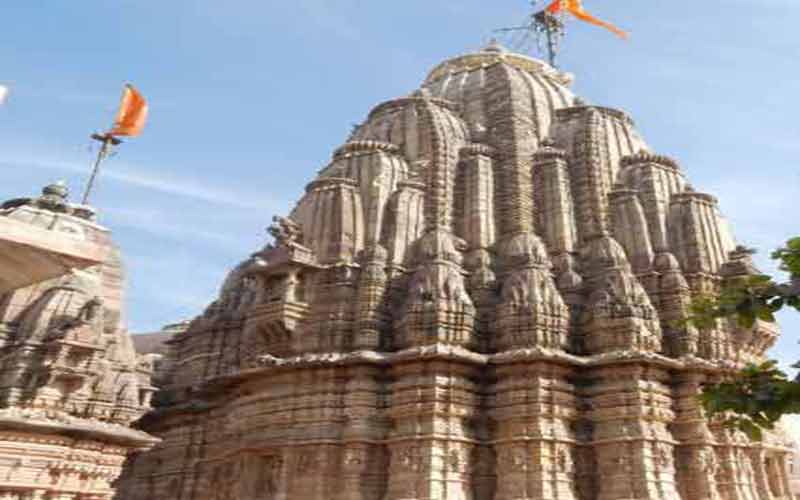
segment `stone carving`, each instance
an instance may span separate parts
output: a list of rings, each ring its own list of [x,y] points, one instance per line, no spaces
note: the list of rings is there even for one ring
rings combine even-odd
[[[417,472],[421,470],[423,466],[422,463],[423,458],[421,449],[416,446],[408,446],[400,450],[399,455],[399,463],[402,468],[412,472]]]
[[[694,294],[715,292],[722,280],[737,280],[755,271],[745,252],[737,250],[714,197],[691,189],[679,163],[651,151],[625,112],[585,103],[569,89],[570,78],[545,63],[494,46],[449,60],[433,70],[420,91],[376,106],[314,180],[288,218],[276,218],[270,230],[277,247],[260,252],[232,271],[214,304],[172,341],[175,368],[164,383],[162,403],[140,425],[166,441],[130,464],[119,497],[128,500],[152,482],[154,498],[171,498],[166,477],[175,473],[186,484],[180,500],[205,500],[210,493],[192,485],[208,484],[215,472],[194,465],[248,457],[233,494],[242,499],[335,500],[622,500],[774,500],[782,475],[783,446],[773,439],[760,444],[728,433],[703,417],[697,396],[703,385],[762,358],[778,332],[762,324],[748,332],[724,322],[707,335],[679,325]],[[772,487],[762,468],[736,450],[761,451],[771,458]],[[229,488],[221,476],[215,495]]]
[[[572,456],[569,450],[565,448],[561,447],[558,451],[556,460],[557,466],[558,471],[565,474],[571,474],[574,468],[574,464]]]
[[[299,243],[302,236],[302,232],[300,226],[290,218],[275,216],[273,219],[273,224],[268,228],[268,232],[275,240],[275,245],[279,247],[288,246]]]

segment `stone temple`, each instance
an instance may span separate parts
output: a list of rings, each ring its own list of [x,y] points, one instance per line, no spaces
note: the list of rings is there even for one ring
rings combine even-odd
[[[153,366],[138,355],[124,326],[123,271],[121,257],[107,229],[97,224],[91,207],[69,204],[64,185],[46,186],[41,197],[14,199],[0,205],[0,500],[110,500],[114,494],[114,484],[129,453],[149,448],[159,440],[129,426],[149,408],[154,388],[150,382]]]
[[[168,343],[165,385],[140,428],[164,440],[152,450],[132,457],[120,483],[119,499],[224,500],[777,500],[790,498],[785,463],[790,449],[777,433],[758,443],[703,416],[697,397],[704,383],[719,380],[745,363],[761,360],[779,333],[770,323],[744,329],[722,320],[713,331],[699,332],[681,322],[694,295],[714,292],[721,284],[756,272],[746,251],[735,244],[713,196],[693,189],[678,162],[652,152],[625,112],[587,104],[570,92],[570,77],[541,62],[495,45],[442,62],[413,94],[378,105],[323,168],[289,216],[276,218],[270,230],[275,242],[246,259],[224,280],[218,300]]]

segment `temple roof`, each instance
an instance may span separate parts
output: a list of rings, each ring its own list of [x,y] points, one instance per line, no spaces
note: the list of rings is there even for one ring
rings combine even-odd
[[[559,71],[543,61],[521,54],[512,52],[494,40],[478,52],[469,53],[446,60],[436,66],[428,75],[424,82],[423,86],[430,86],[449,76],[471,72],[479,69],[483,69],[496,64],[506,64],[533,75],[545,75],[561,85],[568,86],[573,82],[573,76]]]

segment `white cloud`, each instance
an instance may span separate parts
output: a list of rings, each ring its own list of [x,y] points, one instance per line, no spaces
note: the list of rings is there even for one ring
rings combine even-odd
[[[248,193],[241,188],[229,189],[220,186],[212,187],[202,184],[193,179],[173,175],[154,172],[155,168],[149,167],[131,166],[112,162],[103,166],[101,175],[105,178],[118,182],[166,194],[206,201],[215,204],[244,209],[255,209],[270,212],[281,205],[267,195]],[[88,169],[86,165],[68,162],[47,160],[43,161],[25,158],[14,158],[12,159],[0,159],[0,164],[15,168],[23,168],[46,169],[85,174]],[[161,173],[169,170],[165,167],[158,169]]]
[[[186,214],[166,214],[162,211],[138,207],[114,207],[103,209],[103,215],[104,223],[111,226],[135,229],[159,236],[168,236],[173,238],[199,240],[207,244],[212,244],[219,247],[228,248],[236,245],[231,245],[231,241],[238,237],[234,231],[214,231],[207,225],[198,224],[198,221],[184,216]]]

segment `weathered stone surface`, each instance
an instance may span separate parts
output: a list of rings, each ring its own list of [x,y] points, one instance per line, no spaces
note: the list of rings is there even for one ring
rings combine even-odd
[[[433,70],[419,91],[376,107],[310,186],[289,218],[277,218],[271,232],[277,240],[232,271],[215,302],[170,342],[172,363],[156,408],[142,420],[142,428],[164,439],[160,446],[131,460],[118,496],[123,499],[446,500],[788,500],[784,463],[790,451],[777,434],[758,444],[705,419],[697,400],[702,384],[724,378],[746,362],[762,359],[778,333],[764,323],[744,332],[723,320],[709,335],[680,325],[694,293],[713,292],[723,282],[753,272],[745,252],[737,251],[713,197],[693,191],[675,161],[651,153],[629,117],[620,111],[583,104],[568,90],[569,79],[543,63],[493,46],[446,62]]]
[[[150,407],[152,366],[147,359],[137,357],[123,323],[123,274],[120,259],[107,230],[95,223],[90,208],[68,204],[64,188],[56,185],[46,188],[41,198],[16,200],[4,204],[0,210],[0,249],[19,244],[19,231],[4,232],[10,227],[26,227],[29,246],[22,250],[15,248],[0,260],[0,283],[17,283],[4,277],[26,275],[26,285],[0,295],[0,499],[111,499],[114,493],[113,485],[129,452],[150,447],[158,440],[129,426]],[[59,264],[30,269],[19,262],[26,262],[34,251],[38,262]],[[29,244],[35,235],[36,245]]]

